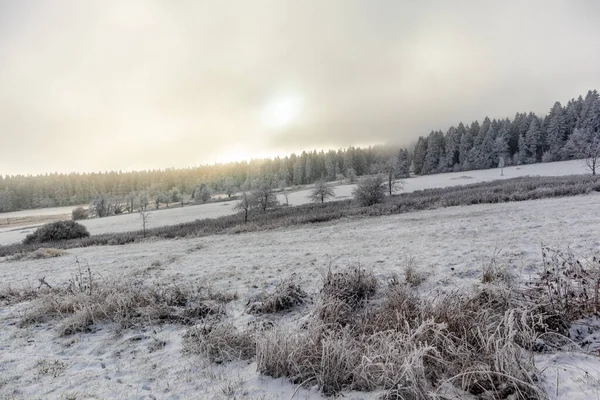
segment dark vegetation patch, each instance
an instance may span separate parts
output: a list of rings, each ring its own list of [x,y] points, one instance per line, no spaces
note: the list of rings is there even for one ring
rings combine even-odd
[[[24,245],[33,244],[39,244],[60,241],[65,241],[71,239],[79,239],[89,237],[90,235],[86,227],[74,221],[58,221],[46,224],[39,228],[31,234],[27,235],[23,242]]]

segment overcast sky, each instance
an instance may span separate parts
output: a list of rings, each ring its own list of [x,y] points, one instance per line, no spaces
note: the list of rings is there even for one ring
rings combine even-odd
[[[562,102],[600,86],[600,2],[595,0],[555,1],[376,1],[372,0],[170,1],[0,0],[0,174],[112,170],[181,167],[252,157],[260,157],[312,149],[333,148],[389,142],[406,145],[433,129],[445,129],[461,120],[467,122],[485,117],[511,117],[518,111],[547,112],[556,99]]]

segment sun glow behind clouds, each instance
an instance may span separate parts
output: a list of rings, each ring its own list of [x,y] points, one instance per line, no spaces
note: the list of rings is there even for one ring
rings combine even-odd
[[[296,123],[301,118],[303,106],[303,99],[299,96],[295,94],[286,94],[282,95],[278,95],[270,99],[263,107],[261,115],[261,121],[266,127],[274,129],[280,129],[288,127]]]

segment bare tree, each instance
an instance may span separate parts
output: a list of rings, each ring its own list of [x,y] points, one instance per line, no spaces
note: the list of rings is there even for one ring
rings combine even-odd
[[[143,235],[144,239],[146,236],[146,229],[148,221],[150,217],[150,212],[144,211],[140,211],[139,214],[142,221]]]
[[[596,169],[598,168],[600,161],[600,132],[596,132],[590,129],[575,129],[566,146],[568,153],[569,151],[573,157],[584,159],[585,165],[591,170],[592,175],[596,175]]]
[[[308,197],[312,202],[318,202],[323,203],[326,199],[331,197],[335,197],[335,193],[334,189],[330,186],[323,180],[320,180],[315,183],[314,187],[311,191]]]
[[[233,210],[238,211],[242,211],[244,214],[244,224],[246,224],[248,220],[249,215],[255,204],[254,200],[252,195],[245,191],[243,191],[240,197],[240,201],[234,206]]]
[[[360,180],[353,192],[353,196],[358,203],[363,206],[370,206],[382,202],[385,196],[385,193],[387,189],[386,184],[386,180],[383,175],[379,174],[378,175],[366,177]]]
[[[387,180],[387,189],[390,196],[397,190],[399,185],[401,186],[403,182],[395,180],[399,177],[398,160],[396,156],[392,156],[387,159],[383,165],[383,172],[385,173]]]
[[[282,194],[284,197],[286,204],[286,206],[289,206],[289,197],[290,193],[287,191],[283,191]]]
[[[258,188],[253,191],[252,196],[256,206],[260,208],[263,213],[266,213],[267,209],[275,207],[279,204],[277,197],[272,187],[267,184],[262,183]]]

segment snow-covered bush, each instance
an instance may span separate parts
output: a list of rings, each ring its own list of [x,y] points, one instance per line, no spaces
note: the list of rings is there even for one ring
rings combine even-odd
[[[362,206],[370,206],[382,202],[385,196],[386,186],[386,179],[381,175],[375,175],[362,178],[357,185],[353,192],[353,195],[358,204]]]

